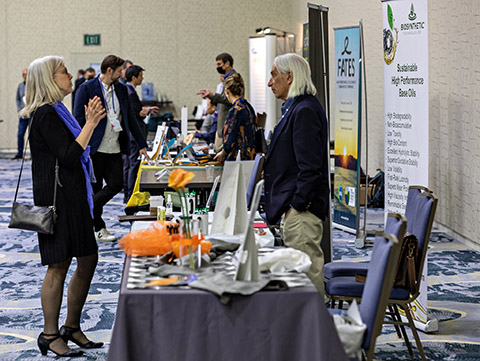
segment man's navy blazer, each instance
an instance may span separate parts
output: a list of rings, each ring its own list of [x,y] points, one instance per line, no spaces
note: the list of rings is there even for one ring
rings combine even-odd
[[[135,115],[135,118],[139,127],[142,131],[145,136],[147,130],[146,126],[144,122],[144,117],[140,116],[140,112],[142,111],[143,105],[141,102],[139,97],[134,87],[127,84],[126,85],[131,106]]]
[[[311,95],[301,95],[296,98],[276,127],[267,153],[264,168],[266,213],[269,224],[276,224],[284,213],[291,207],[301,212],[308,210],[320,219],[324,220],[328,209],[329,195],[329,158],[327,144],[327,122],[325,113],[317,98]]]
[[[125,154],[130,154],[129,136],[131,135],[138,145],[140,149],[148,147],[145,138],[137,123],[136,118],[129,100],[128,93],[125,85],[118,82],[114,84],[114,90],[120,104],[120,110],[122,117],[121,125],[123,129],[120,133],[119,138],[121,152]],[[105,101],[99,79],[100,78],[96,77],[84,83],[77,89],[75,100],[74,115],[82,128],[85,124],[85,116],[84,105],[87,105],[89,100],[96,96],[100,97],[103,105],[105,106]],[[96,152],[102,141],[108,120],[106,115],[96,127],[89,143],[91,147],[90,153],[93,154]]]

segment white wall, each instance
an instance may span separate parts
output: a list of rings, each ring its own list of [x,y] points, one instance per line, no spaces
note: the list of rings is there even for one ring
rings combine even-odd
[[[215,56],[222,52],[229,52],[234,58],[234,66],[248,83],[248,37],[255,35],[255,28],[269,26],[291,31],[290,13],[293,5],[288,1],[266,0],[262,1],[246,0],[241,2],[229,0],[202,1],[198,0],[111,0],[95,1],[51,0],[44,2],[22,0],[14,1],[0,0],[0,72],[6,76],[0,83],[0,119],[5,120],[0,125],[0,149],[16,148],[17,118],[15,104],[15,94],[18,83],[22,81],[21,71],[37,57],[54,54],[64,56],[67,66],[72,74],[76,75],[75,63],[80,54],[90,53],[107,54],[112,53],[131,60],[145,68],[144,81],[154,82],[157,90],[173,101],[177,109],[186,104],[192,112],[194,106],[201,102],[201,98],[195,94],[199,89],[207,87],[214,90],[220,76],[215,69]],[[101,35],[101,46],[83,46],[84,33]],[[70,107],[71,101],[68,96],[64,102]],[[99,55],[98,63],[103,56]]]

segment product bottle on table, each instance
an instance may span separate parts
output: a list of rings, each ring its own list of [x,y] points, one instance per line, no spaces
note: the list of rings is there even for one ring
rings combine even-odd
[[[166,215],[173,215],[173,204],[171,199],[171,195],[169,193],[167,197],[166,208]]]

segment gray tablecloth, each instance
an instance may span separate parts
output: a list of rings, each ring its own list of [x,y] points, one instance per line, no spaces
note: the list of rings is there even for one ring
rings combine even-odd
[[[339,361],[348,360],[344,352],[333,323],[321,297],[313,287],[294,288],[287,291],[263,291],[250,296],[233,296],[229,305],[222,305],[216,295],[198,290],[127,290],[126,285],[126,276],[131,260],[127,257],[124,269],[115,323],[107,361],[203,361],[269,360],[302,361]]]

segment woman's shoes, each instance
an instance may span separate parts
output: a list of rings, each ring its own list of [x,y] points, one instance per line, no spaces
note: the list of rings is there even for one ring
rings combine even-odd
[[[73,333],[80,331],[80,328],[74,328],[63,325],[60,329],[60,335],[66,344],[68,344],[68,340],[73,342],[82,348],[89,349],[97,348],[101,348],[104,344],[103,342],[97,342],[89,341],[83,344],[82,344],[73,337]]]
[[[43,356],[47,355],[48,350],[54,352],[57,356],[62,357],[78,357],[82,356],[84,352],[80,350],[74,350],[70,349],[70,350],[62,354],[57,353],[57,352],[50,348],[50,344],[54,341],[60,338],[60,334],[46,334],[42,332],[39,336],[37,342],[39,348]],[[52,338],[47,338],[47,337],[51,337]]]

